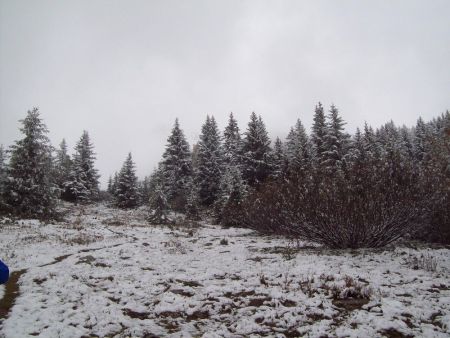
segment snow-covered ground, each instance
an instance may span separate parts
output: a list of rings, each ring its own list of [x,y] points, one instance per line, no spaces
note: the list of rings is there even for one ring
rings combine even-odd
[[[29,336],[54,337],[80,337],[84,336],[115,337],[253,337],[264,336],[287,337],[305,336],[316,337],[401,337],[405,336],[446,337],[450,336],[450,250],[403,247],[383,250],[332,251],[300,243],[300,249],[283,239],[258,235],[246,229],[228,229],[207,225],[193,229],[186,227],[155,227],[145,223],[146,210],[120,211],[101,206],[70,208],[66,222],[44,225],[32,220],[0,225],[0,256],[14,272],[25,269],[19,280],[19,294],[6,319],[0,321],[0,336],[16,338]],[[1,287],[0,298],[7,295],[6,289]]]

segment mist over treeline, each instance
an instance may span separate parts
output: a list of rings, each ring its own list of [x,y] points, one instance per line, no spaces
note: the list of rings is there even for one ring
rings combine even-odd
[[[106,192],[99,188],[99,175],[95,165],[95,148],[87,131],[83,131],[71,155],[64,139],[54,148],[47,137],[48,131],[37,108],[33,108],[20,123],[23,138],[8,147],[0,146],[0,211],[3,216],[37,218],[49,220],[60,217],[57,206],[62,200],[78,204],[104,202],[123,209],[142,207],[148,208],[150,224],[170,224],[178,214],[193,222],[204,220],[225,226],[248,227],[260,232],[285,236],[294,240],[308,240],[336,248],[381,247],[403,238],[410,238],[436,242],[450,243],[450,112],[446,111],[430,121],[419,119],[414,127],[398,126],[391,121],[377,128],[364,124],[351,135],[344,130],[345,122],[336,106],[325,108],[318,102],[313,112],[313,125],[308,133],[299,118],[289,131],[286,138],[271,140],[262,117],[253,112],[245,128],[241,129],[231,113],[224,131],[220,131],[213,115],[208,115],[200,129],[199,142],[189,146],[178,118],[169,134],[163,155],[156,169],[141,181],[137,179],[132,153],[127,155],[121,168],[112,168]],[[111,156],[118,156],[111,148]]]

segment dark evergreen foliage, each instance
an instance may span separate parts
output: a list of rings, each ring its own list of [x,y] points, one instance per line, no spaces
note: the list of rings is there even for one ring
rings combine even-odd
[[[223,135],[223,157],[225,166],[236,166],[240,164],[240,154],[242,146],[242,143],[238,125],[236,120],[234,118],[232,113],[230,113],[229,118],[228,124],[225,129]]]
[[[27,115],[25,119],[20,121],[23,125],[20,129],[24,136],[22,140],[16,141],[10,150],[11,155],[4,190],[4,202],[11,213],[24,217],[49,218],[55,216],[55,211],[59,190],[55,182],[53,174],[52,149],[47,135],[48,131],[47,128],[41,119],[37,108],[33,108]]]
[[[131,153],[129,153],[118,175],[118,179],[117,186],[115,190],[115,195],[116,205],[120,208],[133,208],[137,206],[139,201],[139,195],[137,182],[137,178],[135,172],[135,166],[133,162]]]
[[[67,146],[65,139],[63,139],[61,143],[59,148],[56,153],[55,166],[55,180],[59,188],[63,192],[65,187],[64,185],[69,179],[70,174],[72,169],[72,161],[68,153]]]
[[[223,159],[219,132],[214,117],[207,116],[205,124],[202,127],[202,131],[198,145],[197,166],[195,176],[195,183],[198,189],[198,196],[200,204],[204,206],[210,206],[217,200],[219,193],[219,188],[220,180],[223,164]]]
[[[271,153],[270,140],[264,124],[261,117],[257,117],[253,111],[250,118],[250,121],[243,140],[241,160],[243,177],[250,186],[255,186],[261,184],[268,178],[272,171],[271,162]]]
[[[95,156],[88,132],[84,131],[80,139],[76,144],[75,151],[72,162],[73,162],[72,169],[70,173],[68,181],[66,181],[64,185],[65,189],[63,196],[66,200],[76,202],[90,202],[94,200],[98,197],[99,189],[99,175],[97,170],[94,166]]]
[[[186,199],[188,191],[188,183],[192,176],[192,166],[191,155],[188,142],[186,140],[184,134],[179,125],[178,119],[176,119],[175,123],[170,136],[169,136],[160,169],[162,177],[161,182],[165,197],[173,210],[180,211],[185,211]]]

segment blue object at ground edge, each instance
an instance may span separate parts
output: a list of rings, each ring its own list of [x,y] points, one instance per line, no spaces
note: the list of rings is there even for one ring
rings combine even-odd
[[[4,264],[0,259],[0,284],[4,284],[8,281],[9,277],[9,269],[6,264]]]

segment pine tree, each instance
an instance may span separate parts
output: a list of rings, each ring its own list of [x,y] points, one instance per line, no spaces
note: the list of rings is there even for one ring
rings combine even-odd
[[[40,116],[39,112],[37,108],[33,108],[21,122],[23,126],[19,130],[24,134],[24,138],[16,142],[11,148],[11,156],[8,171],[8,178],[5,188],[5,201],[12,212],[20,216],[44,218],[52,217],[55,213],[57,198],[59,191],[52,176],[53,169],[52,162],[52,149],[47,135],[48,131]]]
[[[265,179],[271,175],[271,153],[270,140],[264,124],[261,117],[258,118],[254,112],[251,115],[247,130],[243,141],[242,150],[242,164],[243,176],[250,186],[255,186],[265,181]]]
[[[221,175],[223,163],[222,151],[220,141],[220,137],[215,118],[207,116],[206,121],[202,127],[202,131],[198,145],[198,166],[195,179],[195,182],[198,188],[198,195],[200,204],[204,206],[211,206],[217,199],[219,192],[220,177]]]
[[[138,183],[138,188],[140,199],[139,203],[140,205],[144,205],[148,203],[150,196],[151,193],[150,188],[150,177],[146,176],[142,181]]]
[[[338,113],[338,109],[332,104],[328,118],[328,120],[325,137],[324,148],[321,165],[327,173],[332,174],[342,171],[345,167],[345,157],[347,153],[349,144],[349,136],[344,131],[344,127],[345,123]]]
[[[217,223],[227,226],[239,226],[243,219],[244,212],[242,208],[242,204],[246,195],[248,189],[239,169],[235,166],[229,166],[222,177],[221,182],[221,193],[215,204],[215,218]]]
[[[0,212],[1,214],[4,210],[5,212],[7,208],[6,204],[4,200],[5,188],[7,177],[7,172],[8,168],[7,163],[7,158],[6,151],[3,147],[3,145],[0,145]]]
[[[187,199],[186,210],[186,215],[187,219],[194,221],[196,221],[200,220],[200,216],[199,195],[198,187],[191,179],[191,181],[189,185],[189,191]]]
[[[89,202],[97,198],[99,192],[98,181],[99,177],[97,169],[94,166],[95,154],[87,131],[84,131],[75,148],[75,153],[73,157],[73,162],[72,169],[69,176],[69,180],[64,185],[65,187],[64,198],[70,201],[79,202]]]
[[[419,162],[419,163],[423,161],[427,152],[427,145],[428,131],[426,125],[421,117],[419,117],[414,132],[414,142],[413,140],[414,152],[415,160]]]
[[[111,175],[110,174],[108,181],[107,187],[107,191],[111,196],[113,193],[113,179]]]
[[[168,216],[169,206],[164,187],[162,180],[162,171],[155,171],[151,176],[150,183],[152,190],[149,201],[151,212],[149,216],[149,222],[152,224],[169,224],[170,220]]]
[[[224,161],[226,166],[235,166],[239,164],[239,156],[242,144],[239,129],[237,122],[234,118],[232,113],[230,113],[228,125],[226,127],[224,131],[223,153]]]
[[[131,153],[129,153],[119,173],[118,178],[118,183],[116,193],[116,205],[120,208],[133,208],[137,206],[139,200],[139,196],[137,184],[137,178],[135,172],[135,166],[132,159]]]
[[[326,123],[325,116],[322,104],[319,102],[316,106],[313,121],[312,131],[311,138],[314,155],[314,162],[316,167],[320,169],[322,163],[324,159],[324,154],[326,150],[325,140],[327,133],[327,127]]]
[[[56,182],[61,190],[62,192],[64,189],[64,184],[69,178],[72,167],[72,161],[70,157],[67,152],[67,144],[64,138],[61,143],[59,148],[56,153],[55,170]]]
[[[288,161],[282,141],[277,136],[274,146],[272,158],[272,166],[273,170],[272,173],[272,177],[275,179],[283,178],[286,175],[288,166]]]
[[[110,194],[114,197],[117,195],[117,189],[119,180],[117,171],[116,173],[115,171],[112,181]]]
[[[286,155],[288,160],[289,170],[290,174],[295,174],[304,173],[308,169],[311,160],[310,147],[307,134],[299,118],[294,128],[291,128],[290,132],[288,135],[286,145]]]
[[[171,208],[176,211],[184,211],[186,203],[187,190],[187,186],[192,174],[192,168],[191,155],[189,145],[185,138],[184,134],[179,125],[178,119],[176,119],[171,134],[168,139],[168,143],[166,147],[161,165],[162,179],[162,183],[165,195]]]

